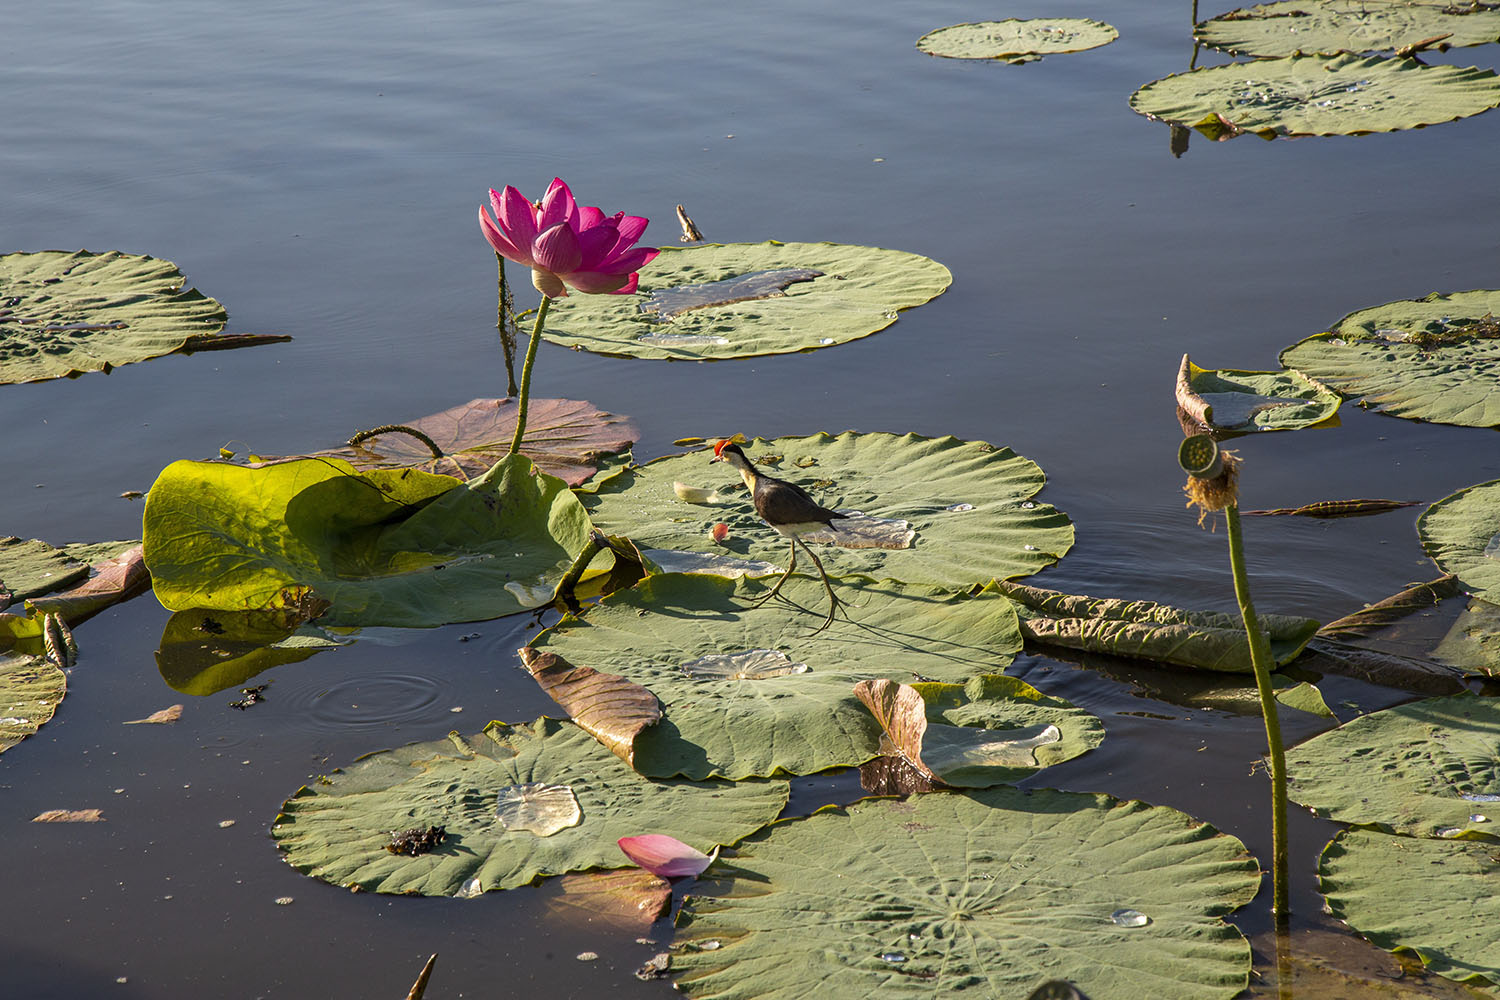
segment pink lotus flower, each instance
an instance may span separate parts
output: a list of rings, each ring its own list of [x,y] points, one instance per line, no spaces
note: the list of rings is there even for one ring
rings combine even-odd
[[[619,838],[618,844],[622,851],[638,866],[660,877],[697,876],[713,862],[714,857],[707,855],[669,836],[656,834]]]
[[[500,256],[531,269],[533,285],[547,298],[567,296],[569,287],[584,293],[630,294],[637,289],[639,268],[659,255],[656,247],[635,247],[647,227],[648,219],[619,213],[609,218],[597,207],[579,207],[566,183],[555,178],[540,202],[532,204],[513,186],[506,186],[503,192],[489,191],[494,220],[481,205],[478,218],[486,240]]]

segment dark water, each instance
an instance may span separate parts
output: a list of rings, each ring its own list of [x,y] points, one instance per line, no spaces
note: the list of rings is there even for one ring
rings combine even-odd
[[[230,311],[229,332],[290,332],[291,344],[154,361],[71,381],[0,387],[0,532],[60,542],[138,536],[141,491],[170,460],[213,456],[221,445],[282,455],[329,446],[359,429],[505,393],[494,319],[494,263],[474,220],[487,187],[512,183],[534,195],[561,174],[586,203],[654,218],[647,242],[675,240],[674,205],[683,203],[709,239],[858,242],[928,254],[952,268],[952,290],[872,338],[810,354],[711,364],[642,363],[541,347],[536,392],[591,400],[640,423],[642,461],[686,435],[891,431],[985,439],[1034,458],[1051,477],[1043,496],[1075,519],[1078,544],[1039,584],[1231,610],[1224,536],[1199,531],[1182,507],[1170,386],[1184,350],[1205,367],[1275,368],[1277,351],[1357,308],[1429,292],[1494,286],[1500,275],[1493,168],[1500,116],[1359,139],[1195,141],[1181,160],[1169,154],[1167,129],[1129,112],[1128,94],[1192,58],[1188,4],[1040,1],[1017,16],[1082,15],[1114,23],[1122,38],[1101,49],[1017,68],[926,58],[912,44],[928,29],[997,14],[954,2],[723,5],[680,2],[258,4],[62,0],[12,13],[0,38],[0,250],[117,249],[168,258]],[[0,910],[0,992],[26,997],[401,996],[430,952],[442,954],[429,996],[666,996],[628,974],[654,950],[583,917],[541,916],[552,886],[494,894],[472,903],[349,895],[284,866],[266,834],[278,804],[312,776],[374,749],[555,711],[513,657],[529,632],[524,617],[355,644],[269,673],[268,702],[244,712],[170,690],[153,662],[166,615],[148,595],[81,627],[83,654],[58,719],[0,760],[0,828],[6,904]],[[1045,783],[1182,807],[1268,853],[1264,781],[1248,773],[1263,744],[1258,720],[1173,707],[1093,671],[1028,657],[1015,672],[1102,715],[1110,736],[1100,751],[1048,772]],[[1243,505],[1251,509],[1362,495],[1432,500],[1500,474],[1494,432],[1412,424],[1345,407],[1341,428],[1243,440]],[[1250,521],[1247,540],[1259,608],[1331,619],[1435,573],[1415,540],[1415,509],[1350,522]],[[1296,811],[1292,828],[1297,925],[1327,950],[1344,947],[1318,916],[1314,857],[1334,828]],[[1399,693],[1332,681],[1324,693],[1368,710],[1400,699]],[[814,778],[797,796],[800,809],[857,793],[851,778]],[[55,808],[102,807],[106,824],[33,826],[28,817]],[[120,727],[176,701],[188,706],[174,727]],[[1251,934],[1269,925],[1265,894],[1235,920]],[[1491,46],[1440,57],[1460,65],[1495,63]],[[1287,722],[1291,740],[1318,730],[1301,716]]]

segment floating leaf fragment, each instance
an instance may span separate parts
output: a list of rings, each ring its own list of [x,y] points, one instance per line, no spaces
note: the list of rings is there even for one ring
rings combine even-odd
[[[103,822],[102,810],[97,808],[89,808],[80,810],[54,809],[45,811],[33,818],[31,822],[84,823]]]
[[[193,289],[183,290],[184,277],[172,262],[111,251],[99,254],[82,251],[46,251],[0,255],[0,383],[29,382],[98,371],[179,351],[205,350],[217,346],[241,346],[292,339],[286,336],[225,337],[220,334],[227,317],[221,305]]]
[[[942,293],[952,280],[948,268],[927,258],[894,250],[827,243],[781,243],[773,241],[759,244],[707,244],[685,248],[667,248],[640,270],[639,293],[626,296],[573,296],[553,302],[543,336],[552,343],[608,354],[657,359],[725,359],[807,350],[866,337],[896,322],[899,312],[922,304]],[[760,273],[789,271],[809,275],[778,289],[774,280],[748,299],[721,292],[704,294],[705,287],[720,289]],[[645,305],[686,286],[701,304],[666,317]]]
[[[149,724],[170,724],[179,720],[185,707],[181,704],[176,704],[155,712],[145,718],[126,721],[124,725]]]
[[[1323,519],[1328,519],[1374,515],[1408,507],[1420,505],[1422,501],[1400,501],[1380,499],[1351,499],[1347,500],[1323,501],[1292,508],[1280,508],[1260,510],[1241,510],[1241,515],[1276,516],[1302,516]]]
[[[1105,45],[1118,38],[1118,31],[1111,25],[1090,19],[1061,17],[1055,18],[1015,19],[966,23],[937,29],[922,36],[916,43],[918,49],[930,55],[960,59],[986,59],[1018,64],[1040,60],[1045,55],[1083,51]]]

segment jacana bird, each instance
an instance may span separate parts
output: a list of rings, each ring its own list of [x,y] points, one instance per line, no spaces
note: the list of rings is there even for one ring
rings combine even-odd
[[[843,603],[835,594],[821,561],[799,536],[811,532],[831,528],[833,520],[847,518],[845,514],[823,507],[801,487],[759,471],[738,446],[727,440],[722,440],[715,446],[713,462],[725,462],[738,471],[750,494],[755,511],[770,527],[791,540],[791,557],[789,565],[770,592],[756,602],[756,606],[776,596],[785,580],[795,569],[798,544],[802,546],[817,567],[831,603],[828,619],[816,631],[826,629],[833,621],[837,610]]]

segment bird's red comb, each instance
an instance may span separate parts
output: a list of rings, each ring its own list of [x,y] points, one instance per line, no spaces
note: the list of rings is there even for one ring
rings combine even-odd
[[[716,457],[721,457],[724,448],[733,442],[729,439],[721,439],[714,447],[714,453]]]

